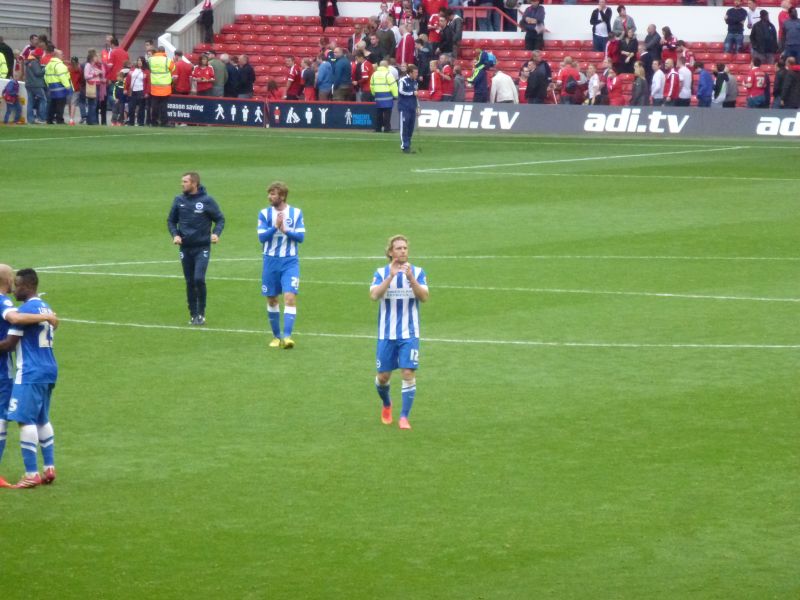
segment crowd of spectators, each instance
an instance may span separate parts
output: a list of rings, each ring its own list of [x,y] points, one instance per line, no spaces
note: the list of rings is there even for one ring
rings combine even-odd
[[[707,66],[695,58],[695,52],[666,25],[659,30],[651,23],[641,35],[634,19],[623,4],[613,10],[600,0],[589,16],[593,48],[604,55],[601,63],[581,66],[568,55],[555,70],[542,53],[545,12],[540,0],[533,0],[520,12],[519,26],[525,33],[525,46],[533,54],[516,73],[507,73],[497,67],[497,59],[487,49],[475,49],[471,68],[463,74],[456,58],[461,40],[461,24],[458,12],[429,0],[423,1],[419,17],[409,0],[399,0],[392,5],[381,3],[378,14],[365,26],[357,25],[345,49],[322,37],[318,57],[286,58],[288,84],[284,95],[274,86],[270,98],[372,101],[368,84],[376,65],[385,59],[396,80],[405,73],[406,65],[415,64],[427,100],[462,101],[467,87],[473,88],[473,102],[513,102],[573,104],[653,105],[735,107],[740,84],[746,89],[747,106],[796,108],[800,73],[796,64],[800,53],[800,24],[795,9],[785,0],[778,29],[770,22],[768,11],[758,9],[755,0],[749,0],[745,10],[739,0],[725,13],[725,52],[740,52],[746,48],[742,31],[749,30],[750,68],[740,81],[722,61]],[[770,74],[777,59],[777,69],[772,78]]]
[[[19,82],[24,80],[28,96],[26,123],[35,125],[48,124],[137,126],[166,124],[164,98],[177,94],[242,98],[253,98],[256,75],[245,54],[231,57],[224,53],[218,58],[213,49],[201,55],[196,66],[180,51],[176,51],[172,59],[168,58],[164,48],[156,47],[152,39],[145,41],[142,54],[132,60],[113,35],[107,35],[101,50],[89,49],[85,61],[74,55],[67,64],[62,54],[44,35],[33,34],[26,48],[12,56],[13,73],[5,73],[0,69],[0,77],[11,75],[10,94],[3,90],[7,107],[6,115],[16,111],[12,124],[20,121]],[[165,71],[166,80],[154,82],[151,76],[154,59]]]

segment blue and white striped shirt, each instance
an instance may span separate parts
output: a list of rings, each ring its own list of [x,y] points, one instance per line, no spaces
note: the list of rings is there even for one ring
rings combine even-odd
[[[271,206],[264,209],[259,213],[257,231],[260,241],[263,245],[263,255],[271,257],[298,257],[298,243],[303,243],[305,230],[302,211],[298,208],[287,205],[283,211],[277,211]],[[275,227],[275,221],[279,212],[283,214],[286,234]]]
[[[386,339],[393,340],[400,339],[419,338],[419,301],[415,296],[406,277],[402,272],[398,272],[389,285],[383,297],[379,298],[378,333],[378,339],[382,340]],[[371,287],[379,286],[390,274],[390,264],[375,271]],[[425,272],[422,268],[411,265],[415,277],[418,283],[427,289],[427,281]]]

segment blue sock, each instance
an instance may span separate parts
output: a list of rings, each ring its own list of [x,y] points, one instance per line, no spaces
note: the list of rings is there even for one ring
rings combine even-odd
[[[388,407],[391,406],[390,391],[390,384],[381,385],[376,377],[375,383],[376,389],[384,407]]]
[[[5,449],[7,436],[7,421],[0,419],[0,461],[1,461]]]
[[[276,338],[280,338],[280,317],[279,306],[268,306],[268,316],[273,335]]]
[[[290,337],[292,333],[296,317],[296,307],[292,306],[284,306],[284,337]]]
[[[43,458],[43,463],[45,467],[55,466],[54,459],[54,433],[52,425],[49,422],[43,426],[38,427],[38,432],[39,444]]]
[[[414,401],[416,389],[414,380],[409,381],[403,380],[402,387],[402,407],[400,417],[408,417]]]
[[[38,472],[37,461],[37,446],[38,440],[37,429],[35,425],[22,425],[20,428],[20,440],[21,452],[26,474],[32,474]]]

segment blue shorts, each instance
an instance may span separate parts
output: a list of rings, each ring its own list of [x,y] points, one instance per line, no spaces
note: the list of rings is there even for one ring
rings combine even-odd
[[[5,420],[11,396],[13,385],[13,379],[2,377],[0,380],[0,419]]]
[[[376,363],[377,371],[382,372],[392,371],[396,369],[418,369],[419,342],[419,338],[391,340],[386,339],[377,341]]]
[[[290,292],[296,295],[299,291],[299,261],[297,257],[283,258],[265,257],[263,262],[262,279],[262,295],[271,297],[280,295],[286,292]]]
[[[7,417],[7,420],[17,422],[21,424],[29,424],[44,425],[49,422],[49,412],[51,396],[55,383],[43,383],[39,384],[14,384]]]

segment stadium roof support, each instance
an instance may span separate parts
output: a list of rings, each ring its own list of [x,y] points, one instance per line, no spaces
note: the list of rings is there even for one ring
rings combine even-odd
[[[62,50],[66,61],[69,61],[70,55],[70,46],[71,28],[70,24],[71,14],[71,0],[51,0],[51,22],[53,43],[55,47]]]
[[[159,1],[160,0],[145,0],[143,5],[131,26],[125,35],[121,43],[121,47],[127,51],[143,27],[146,21],[153,12]]]

